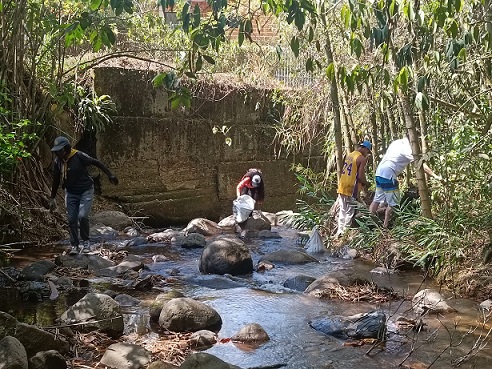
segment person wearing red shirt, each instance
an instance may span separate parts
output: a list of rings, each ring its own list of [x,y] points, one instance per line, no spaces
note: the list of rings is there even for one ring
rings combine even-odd
[[[265,193],[263,175],[261,170],[254,168],[250,168],[247,172],[242,178],[238,185],[237,184],[236,193],[237,197],[241,196],[246,194],[250,196],[259,204],[263,202],[265,197]]]

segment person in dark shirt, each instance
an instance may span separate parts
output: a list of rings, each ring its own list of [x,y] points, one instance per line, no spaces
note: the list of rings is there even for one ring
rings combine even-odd
[[[75,254],[80,251],[85,252],[90,252],[89,231],[89,217],[94,195],[94,185],[92,177],[89,174],[87,167],[93,165],[99,168],[109,177],[109,181],[114,185],[118,185],[118,180],[105,165],[98,160],[80,151],[73,149],[66,137],[60,136],[55,139],[54,144],[51,150],[56,156],[54,160],[53,173],[53,180],[50,203],[50,211],[55,210],[57,205],[55,199],[57,191],[61,182],[63,190],[65,188],[65,199],[69,228],[71,249],[70,253]],[[80,224],[80,238],[82,239],[83,245],[81,249],[79,247],[79,222]]]

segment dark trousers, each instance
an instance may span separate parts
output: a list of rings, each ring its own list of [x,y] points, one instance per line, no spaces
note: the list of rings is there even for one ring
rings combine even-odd
[[[94,195],[94,189],[93,187],[81,194],[74,194],[66,191],[65,198],[70,237],[70,244],[73,246],[79,246],[79,222],[80,224],[80,238],[84,241],[89,240],[89,217]]]

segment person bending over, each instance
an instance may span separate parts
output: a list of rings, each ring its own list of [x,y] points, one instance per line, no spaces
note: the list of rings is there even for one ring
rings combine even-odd
[[[388,205],[385,212],[383,227],[387,228],[389,224],[394,207],[398,205],[400,198],[398,177],[403,171],[407,165],[414,161],[411,146],[407,137],[393,141],[390,145],[378,166],[375,174],[376,190],[373,202],[371,204],[369,209],[372,214],[376,214],[378,208],[380,204],[385,203]],[[423,170],[429,175],[438,180],[442,180],[442,178],[436,174],[429,168],[427,164],[423,163]]]
[[[264,183],[263,176],[261,170],[254,168],[250,168],[247,172],[242,178],[238,185],[237,184],[236,193],[237,197],[241,196],[246,194],[252,197],[259,205],[264,201],[265,195]]]

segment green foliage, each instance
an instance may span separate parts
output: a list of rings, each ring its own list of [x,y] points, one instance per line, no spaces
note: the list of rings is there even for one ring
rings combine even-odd
[[[21,160],[31,157],[29,150],[30,144],[38,137],[33,133],[28,133],[28,129],[34,125],[28,120],[19,120],[21,121],[6,123],[0,123],[0,175],[12,173]]]
[[[116,113],[116,107],[114,103],[108,95],[97,96],[93,93],[88,95],[81,94],[80,99],[78,103],[77,116],[79,124],[84,129],[90,132],[104,132],[107,127],[113,123],[112,114]]]
[[[314,226],[318,226],[321,231],[325,230],[330,221],[330,210],[334,203],[333,196],[326,192],[326,187],[322,185],[322,174],[314,173],[311,169],[298,165],[294,168],[296,177],[300,185],[299,194],[306,199],[301,199],[297,201],[297,207],[298,211],[292,219],[292,226],[297,229],[304,230],[311,230]]]
[[[30,145],[37,137],[35,133],[30,133],[30,129],[35,125],[28,120],[24,119],[17,120],[9,109],[12,101],[10,94],[2,81],[0,84],[0,175],[8,174],[12,173],[20,161],[31,156],[29,151]]]
[[[191,105],[191,94],[188,88],[182,85],[181,80],[173,71],[168,72],[159,73],[152,81],[154,88],[164,87],[169,95],[168,99],[170,103],[171,109],[176,109],[182,106],[189,108]]]

